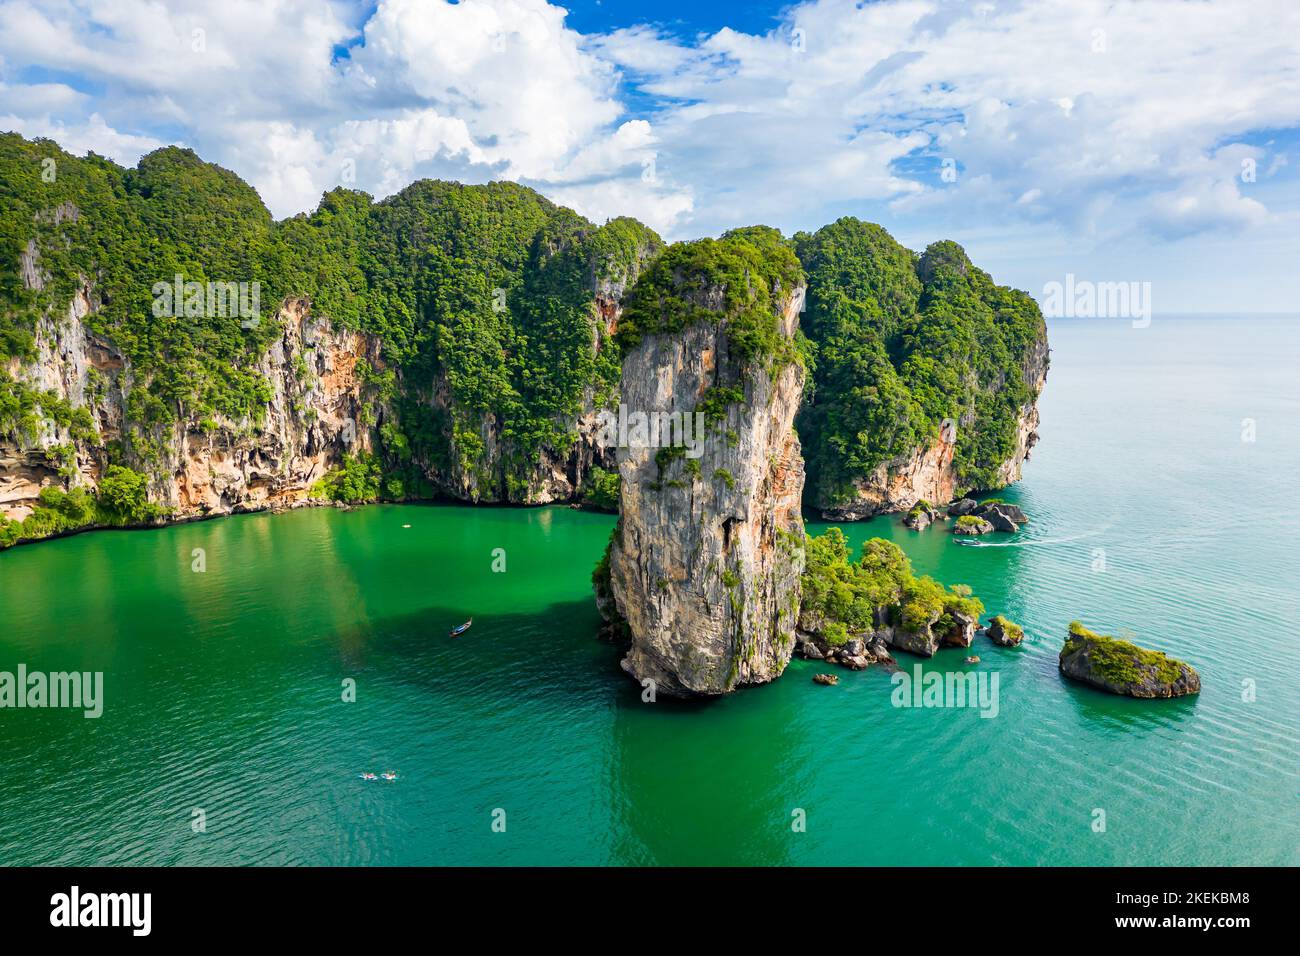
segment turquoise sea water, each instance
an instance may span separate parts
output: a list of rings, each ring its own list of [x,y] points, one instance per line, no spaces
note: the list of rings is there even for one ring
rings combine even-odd
[[[1008,492],[1034,519],[1021,533],[961,545],[941,528],[909,533],[892,517],[844,527],[854,541],[882,535],[902,544],[920,571],[971,584],[988,607],[1026,625],[1025,647],[943,651],[923,667],[999,674],[999,716],[984,720],[975,709],[895,709],[886,671],[841,672],[837,688],[813,685],[814,665],[795,660],[782,680],[711,703],[643,702],[610,647],[598,643],[588,580],[613,519],[572,510],[397,506],[245,516],[151,531],[94,533],[0,553],[0,669],[104,671],[106,706],[99,720],[68,711],[0,710],[0,861],[5,863],[208,864],[1295,864],[1300,862],[1300,641],[1294,589],[1300,574],[1295,479],[1300,472],[1300,322],[1260,317],[1158,318],[1145,330],[1118,321],[1062,321],[1052,324],[1053,366],[1042,402],[1042,440],[1021,484]],[[1187,659],[1203,675],[1198,699],[1144,702],[1115,698],[1061,681],[1055,661],[1067,623],[1074,618]],[[452,642],[446,630],[473,614],[473,630]],[[397,782],[362,781],[358,772],[392,770]],[[193,548],[205,549],[207,572],[191,571]],[[356,702],[341,701],[344,679],[356,679]],[[505,549],[506,572],[492,572],[495,548]],[[494,810],[505,811],[506,832],[493,832]],[[806,831],[791,830],[794,810],[804,810]],[[194,832],[195,809],[205,812],[206,832]]]

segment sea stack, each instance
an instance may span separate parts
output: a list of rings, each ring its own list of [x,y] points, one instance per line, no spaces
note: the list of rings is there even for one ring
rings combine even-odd
[[[669,248],[640,280],[627,306],[619,335],[624,350],[619,431],[620,521],[595,580],[600,610],[629,644],[621,667],[640,682],[653,681],[656,691],[679,697],[722,695],[742,685],[766,683],[781,675],[792,654],[804,558],[804,536],[800,508],[804,474],[800,443],[792,427],[806,375],[795,337],[804,290],[799,262],[774,231],[756,227]],[[662,433],[637,434],[638,415],[662,422],[687,422],[689,442],[673,443]]]

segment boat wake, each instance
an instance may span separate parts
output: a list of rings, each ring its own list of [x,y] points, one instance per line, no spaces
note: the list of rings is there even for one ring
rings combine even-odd
[[[1100,528],[1065,537],[1057,538],[999,542],[988,542],[968,539],[957,541],[958,545],[964,547],[987,548],[1016,547],[1024,547],[1061,544],[1094,537],[1104,533],[1111,528],[1112,524],[1108,524]]]

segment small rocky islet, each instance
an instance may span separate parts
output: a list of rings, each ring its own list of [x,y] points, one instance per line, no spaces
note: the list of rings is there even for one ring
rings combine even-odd
[[[998,646],[1007,647],[1015,647],[1020,645],[1025,637],[1023,629],[1003,616],[999,615],[990,619],[986,632],[991,641]]]
[[[1162,652],[1143,648],[1126,640],[1093,632],[1077,620],[1070,624],[1067,638],[1058,658],[1059,671],[1065,677],[1114,694],[1144,699],[1180,697],[1199,693],[1201,686],[1199,674],[1188,664],[1169,657]]]
[[[835,626],[839,622],[819,620],[815,609],[805,609],[796,632],[796,649],[805,659],[837,664],[852,670],[862,670],[873,664],[895,665],[894,649],[930,658],[942,647],[971,648],[977,633],[983,631],[996,646],[1017,647],[1025,635],[1020,627],[1001,615],[991,618],[986,628],[969,611],[982,610],[982,603],[965,593],[965,588],[959,585],[948,590],[959,601],[971,602],[961,609],[954,601],[933,620],[929,616],[917,621],[915,606],[909,607],[905,598],[899,603],[878,608],[872,613],[875,627],[854,632]],[[864,543],[864,549],[891,545],[880,538]],[[979,655],[968,655],[963,661],[968,664],[980,664]]]
[[[972,536],[986,534],[994,531],[1015,532],[1029,520],[1021,508],[997,498],[980,501],[970,498],[961,498],[950,505],[945,512],[941,512],[927,500],[921,499],[904,515],[903,524],[912,530],[923,530],[937,522],[953,521],[952,534],[963,536]]]

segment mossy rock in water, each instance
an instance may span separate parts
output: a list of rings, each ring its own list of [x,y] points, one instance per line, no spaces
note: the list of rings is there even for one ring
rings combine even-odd
[[[1024,633],[1023,628],[1001,615],[991,618],[987,628],[987,634],[992,642],[1000,646],[1009,647],[1017,646],[1023,641]]]
[[[1071,623],[1067,639],[1059,657],[1059,669],[1064,676],[1116,694],[1140,698],[1166,698],[1198,693],[1200,689],[1199,675],[1193,668],[1160,652],[1142,648],[1128,641],[1094,633],[1077,621]]]

